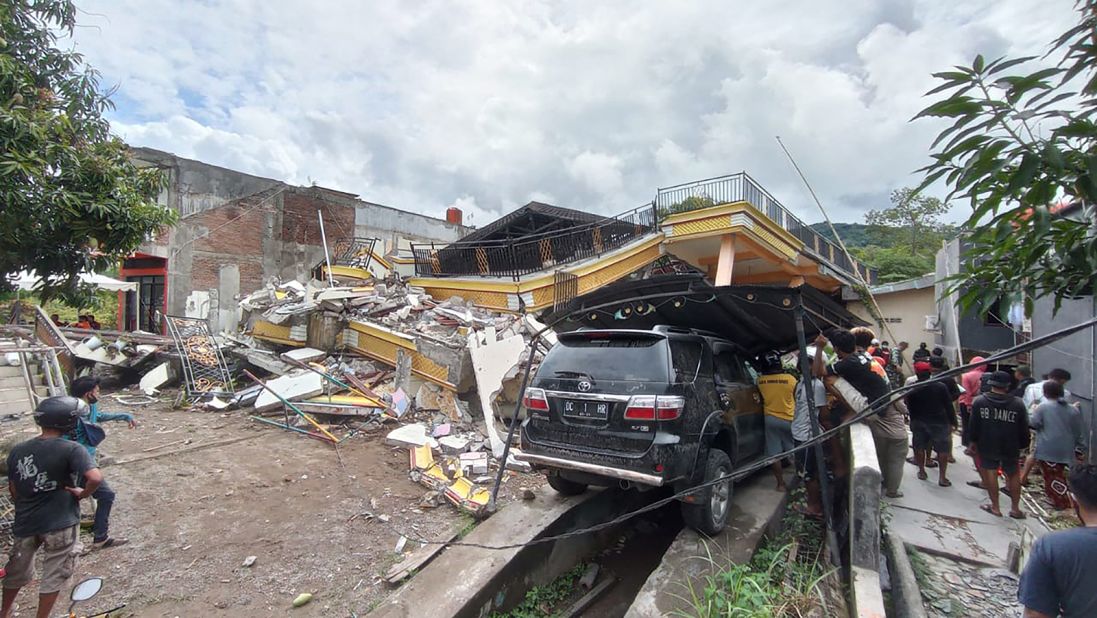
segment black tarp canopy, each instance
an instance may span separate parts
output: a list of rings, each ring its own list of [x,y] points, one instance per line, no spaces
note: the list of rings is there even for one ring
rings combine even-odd
[[[849,328],[868,324],[823,293],[806,285],[795,288],[784,286],[736,285],[715,287],[698,273],[652,277],[648,279],[616,283],[575,298],[564,307],[547,313],[543,317],[550,324],[561,317],[566,318],[554,326],[556,331],[566,331],[584,327],[621,329],[649,329],[657,325],[699,329],[714,332],[736,343],[752,354],[771,349],[788,350],[797,346],[795,306],[803,302],[805,334],[809,342],[818,333],[833,327]]]

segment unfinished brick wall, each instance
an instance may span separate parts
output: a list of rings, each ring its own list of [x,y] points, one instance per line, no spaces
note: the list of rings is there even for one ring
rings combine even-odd
[[[339,199],[326,199],[323,193],[318,190],[305,188],[287,191],[283,198],[284,207],[281,238],[283,243],[292,243],[322,247],[317,210],[322,212],[329,246],[333,246],[337,239],[354,236],[355,209],[352,203],[343,204]]]

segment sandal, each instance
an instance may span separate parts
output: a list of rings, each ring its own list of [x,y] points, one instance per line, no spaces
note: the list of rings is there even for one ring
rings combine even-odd
[[[977,488],[985,490],[987,488],[983,485],[982,481],[967,481],[966,485]]]
[[[1018,520],[1023,520],[1027,519],[1027,515],[1023,512],[1019,511],[1013,512],[1012,510],[1009,514],[1009,517]]]
[[[951,481],[947,479],[942,479],[937,483],[942,487],[951,487],[952,485]]]
[[[994,516],[998,517],[1002,517],[1002,512],[995,512],[992,506],[984,504],[980,506],[980,509]]]
[[[102,541],[94,541],[92,544],[92,549],[96,550],[116,547],[127,544],[129,540],[122,538],[118,538],[110,537]]]
[[[917,474],[917,478],[920,480],[927,480],[928,476],[926,472],[924,470],[920,470]]]

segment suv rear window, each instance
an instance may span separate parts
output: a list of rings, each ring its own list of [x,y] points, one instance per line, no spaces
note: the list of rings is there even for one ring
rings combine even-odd
[[[609,380],[663,382],[668,381],[666,340],[660,337],[626,336],[613,335],[603,336],[593,334],[589,336],[561,336],[558,343],[546,357],[537,372],[540,377],[579,377],[573,373],[587,374],[596,381]]]

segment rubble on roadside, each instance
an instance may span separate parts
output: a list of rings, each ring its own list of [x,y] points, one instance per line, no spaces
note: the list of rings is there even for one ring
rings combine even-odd
[[[384,281],[357,281],[351,286],[329,286],[324,282],[269,284],[243,298],[239,333],[222,333],[226,354],[271,375],[263,387],[237,392],[229,407],[252,408],[252,413],[268,422],[317,437],[313,424],[344,436],[341,441],[357,435],[409,451],[409,475],[433,493],[424,503],[448,502],[475,516],[484,515],[489,494],[484,485],[492,468],[524,469],[513,457],[501,463],[504,439],[494,417],[511,417],[523,368],[530,361],[528,339],[543,326],[531,317],[496,313],[476,307],[459,297],[438,301],[420,289],[392,279]]]

